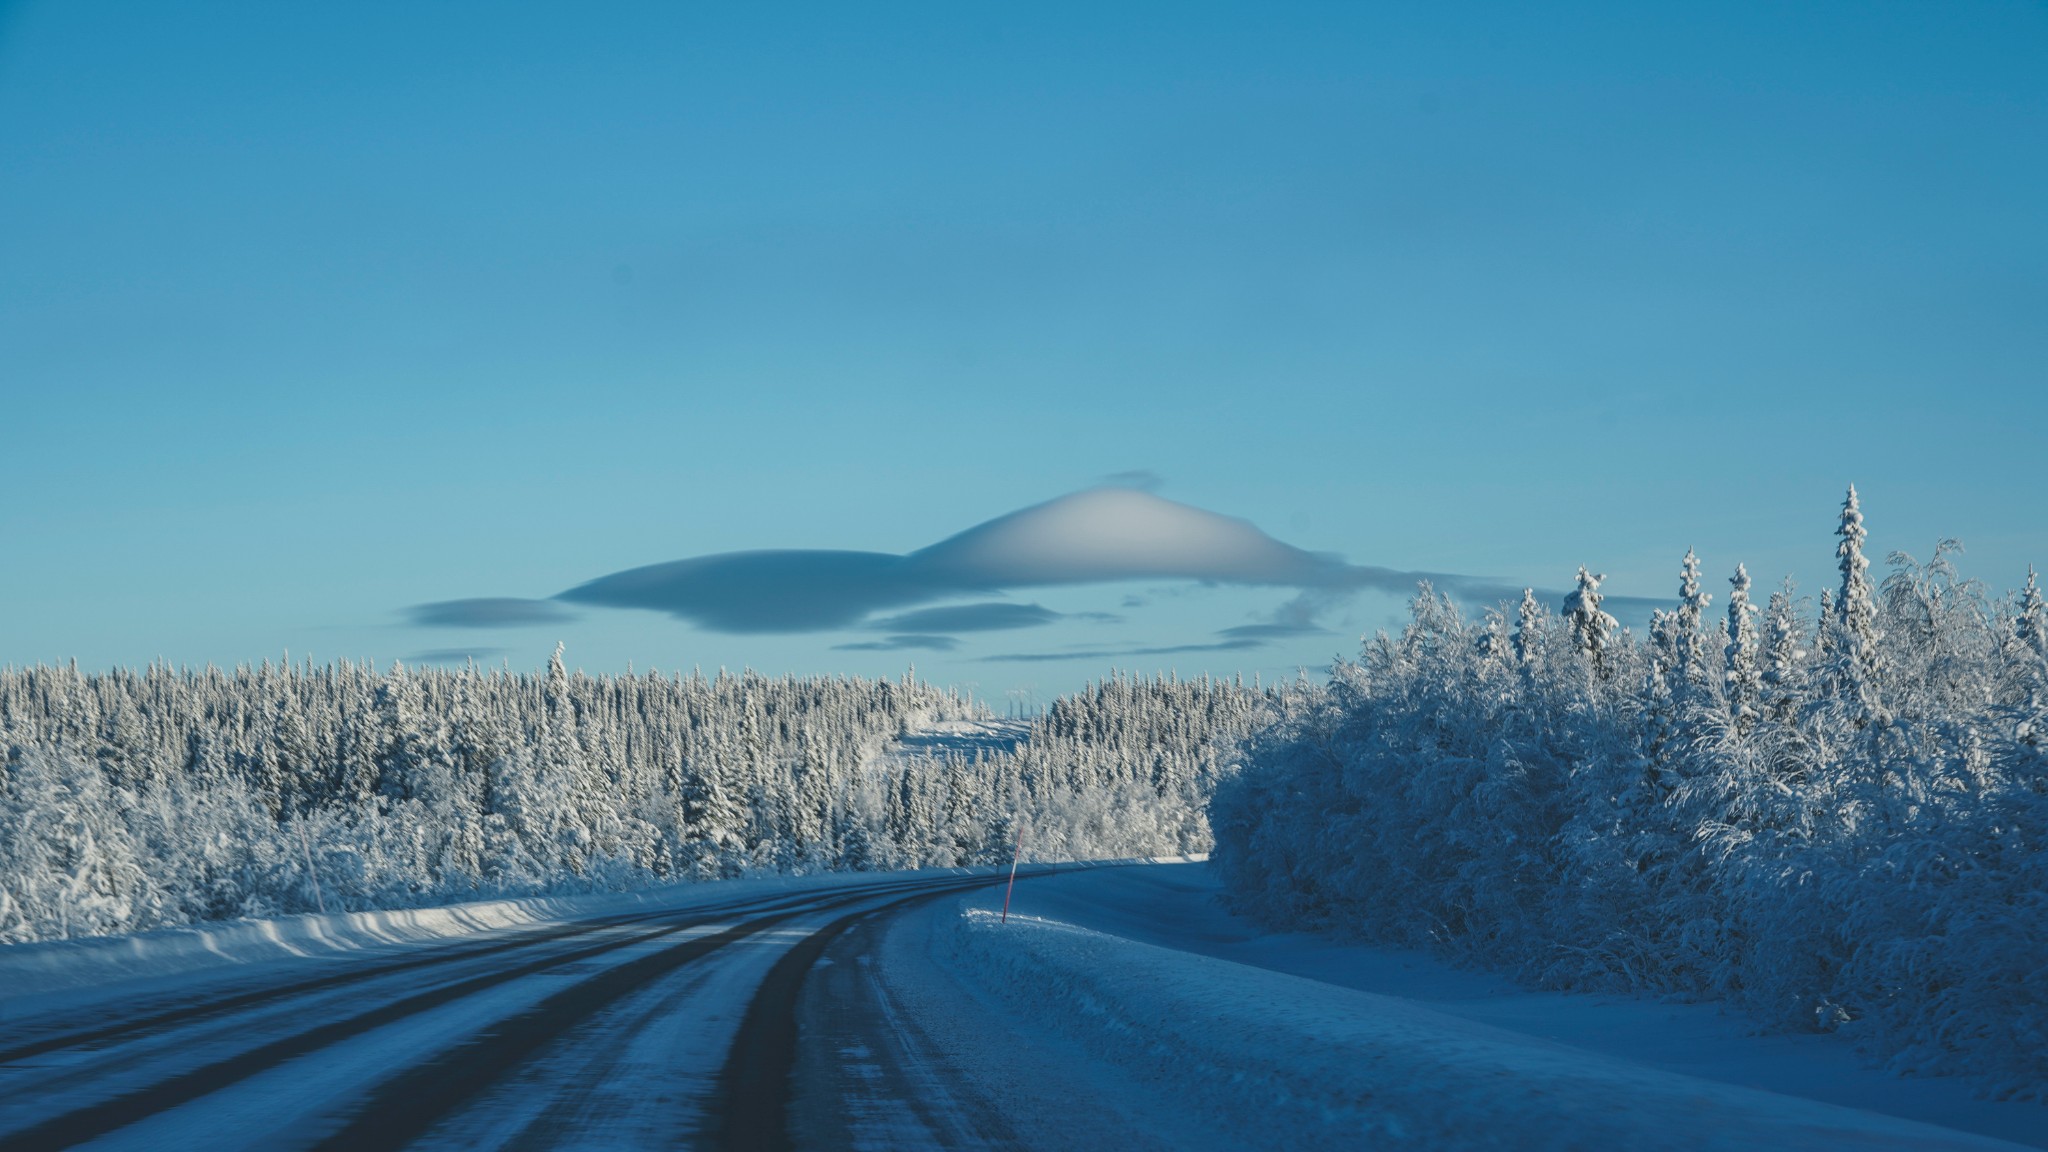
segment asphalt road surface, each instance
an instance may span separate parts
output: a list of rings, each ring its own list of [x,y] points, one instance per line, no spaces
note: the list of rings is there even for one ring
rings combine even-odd
[[[728,902],[507,930],[371,956],[262,966],[260,980],[220,979],[9,1019],[0,1025],[0,1148],[21,1152],[74,1147],[154,1149],[639,1148],[779,1149],[799,1146],[791,1124],[801,1009],[810,975],[834,944],[911,904],[1002,880],[949,873],[800,892],[753,895]]]

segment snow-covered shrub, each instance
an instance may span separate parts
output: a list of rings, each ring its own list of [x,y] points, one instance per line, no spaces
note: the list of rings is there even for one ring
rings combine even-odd
[[[1633,989],[1730,998],[1782,1026],[1851,1030],[1903,1070],[1983,1072],[2005,1092],[2048,1096],[2048,642],[2048,612],[2032,577],[2022,594],[1997,601],[1957,571],[1951,542],[1924,564],[1897,553],[1881,587],[1869,583],[1861,511],[1851,491],[1838,532],[1842,585],[1809,631],[1789,590],[1773,595],[1758,630],[1747,627],[1748,573],[1738,570],[1728,624],[1709,626],[1695,561],[1687,556],[1678,611],[1658,614],[1646,639],[1612,632],[1586,571],[1562,618],[1526,597],[1510,636],[1505,611],[1474,625],[1425,586],[1401,635],[1381,635],[1251,746],[1245,771],[1220,785],[1211,806],[1217,859],[1236,903],[1276,924],[1318,926],[1405,944],[1424,944],[1555,987]]]

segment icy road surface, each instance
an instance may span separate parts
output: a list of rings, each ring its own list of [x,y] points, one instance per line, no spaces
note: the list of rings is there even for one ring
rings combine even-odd
[[[998,923],[999,875],[956,871],[701,884],[643,894],[229,925],[134,938],[0,949],[0,1148],[822,1148],[1179,1149],[1310,1148],[1993,1148],[2048,1141],[2048,1107],[1976,1100],[1962,1081],[1902,1081],[1865,1069],[1836,1037],[1760,1038],[1710,1007],[1530,993],[1411,954],[1259,933],[1218,909],[1206,865],[1144,864],[1071,870],[1020,882],[1010,923]]]
[[[27,945],[0,951],[0,1148],[254,1149],[779,1147],[795,1043],[795,1004],[806,970],[826,943],[863,919],[1000,879],[989,869],[686,886],[655,895],[587,901],[605,912],[471,931],[473,924],[521,920],[517,903],[443,916],[313,917],[119,940]],[[537,903],[573,912],[577,900]]]

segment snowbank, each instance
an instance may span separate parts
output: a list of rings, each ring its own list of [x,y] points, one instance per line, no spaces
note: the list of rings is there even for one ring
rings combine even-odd
[[[968,978],[1043,1025],[1184,1100],[1199,1101],[1220,1122],[1257,1136],[1267,1146],[1298,1148],[1417,1147],[1444,1148],[1819,1149],[1823,1148],[2010,1149],[2016,1145],[1881,1116],[1659,1071],[1432,1012],[1401,1000],[1150,945],[1051,921],[1013,915],[1006,926],[985,910],[965,909],[950,936],[948,961]]]
[[[138,934],[0,946],[0,1002],[130,980],[196,973],[293,958],[340,957],[389,947],[449,941],[481,933],[550,922],[632,912],[703,907],[788,891],[817,891],[936,874],[993,875],[1002,869],[979,867],[904,873],[847,873],[690,883],[624,893],[506,899],[436,907],[216,922]]]

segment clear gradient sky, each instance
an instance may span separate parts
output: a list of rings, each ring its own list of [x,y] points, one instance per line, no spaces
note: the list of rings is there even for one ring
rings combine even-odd
[[[1398,611],[1397,596],[1366,591],[1261,646],[1140,657],[1271,618],[1290,591],[1166,580],[1011,590],[1059,619],[959,637],[952,651],[851,650],[869,631],[722,634],[648,610],[579,607],[574,618],[497,629],[416,625],[408,606],[475,597],[544,597],[632,566],[765,547],[909,553],[997,516],[1133,472],[1165,498],[1247,520],[1289,546],[1365,564],[1561,586],[1586,562],[1619,594],[1667,596],[1688,546],[1719,580],[1741,559],[1764,586],[1790,573],[1815,591],[1832,578],[1831,526],[1845,483],[1859,485],[1877,552],[1963,538],[1968,571],[2003,589],[2048,560],[2048,5],[2032,3],[979,5],[114,4],[68,0],[0,8],[0,663],[238,663],[280,654],[379,660],[476,651],[529,668],[563,639],[575,665],[899,673],[1042,697],[1119,666],[1276,674],[1325,663]]]

